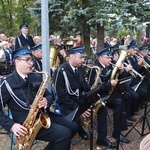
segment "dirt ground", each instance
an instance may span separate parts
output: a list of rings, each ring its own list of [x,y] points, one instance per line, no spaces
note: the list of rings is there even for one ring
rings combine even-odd
[[[124,144],[119,146],[119,150],[139,150],[140,143],[141,141],[145,136],[146,135],[142,136],[136,131],[137,129],[141,134],[142,130],[143,121],[139,121],[139,120],[144,113],[144,109],[142,109],[139,111],[139,115],[137,115],[134,117],[138,120],[137,121],[133,123],[135,124],[137,123],[136,127],[135,125],[136,130],[134,128],[127,136],[128,139],[131,140],[131,143],[127,144]],[[82,140],[77,134],[72,140],[71,150],[91,150],[90,147],[90,139],[88,140]],[[10,148],[10,138],[8,134],[2,134],[3,132],[5,133],[5,131],[1,129],[0,130],[0,150],[9,150]],[[96,129],[94,129],[93,147],[93,150],[109,150],[108,148],[104,147],[100,146],[102,147],[96,145],[96,138],[97,136]],[[37,142],[34,146],[33,144],[32,150],[43,150],[45,146],[47,143],[41,141],[37,141]],[[108,132],[108,139],[109,139],[113,141],[115,140],[111,137],[112,133],[112,130],[113,128],[111,123],[109,121]],[[144,133],[145,134],[149,132],[149,129],[146,122],[144,130],[143,129]],[[150,123],[150,113],[148,113],[147,118]],[[74,145],[75,142],[81,140],[79,143]],[[124,135],[128,132],[131,127],[127,131],[123,133]],[[147,110],[149,110],[150,112],[150,104]],[[113,112],[109,112],[110,114]],[[15,146],[14,147],[13,145],[14,149],[15,150]],[[110,109],[109,111],[111,111]],[[61,148],[59,149],[61,150]]]

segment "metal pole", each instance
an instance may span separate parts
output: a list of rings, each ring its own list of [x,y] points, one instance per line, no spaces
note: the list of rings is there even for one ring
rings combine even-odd
[[[49,19],[48,4],[48,0],[41,0],[41,19],[42,35],[42,57],[43,71],[45,71],[49,73],[50,76],[50,58],[49,53],[50,55],[49,40]],[[50,89],[51,89],[50,81],[51,79],[49,80],[49,84],[47,84],[47,88],[51,91]]]

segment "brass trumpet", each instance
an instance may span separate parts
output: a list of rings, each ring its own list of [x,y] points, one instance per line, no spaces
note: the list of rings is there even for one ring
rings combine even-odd
[[[148,60],[149,62],[150,60],[150,54],[147,54],[146,57]]]
[[[132,70],[128,72],[134,77],[137,77],[138,76],[142,79],[145,77],[143,76],[134,69],[132,67]],[[123,63],[125,66],[130,65],[124,62]]]
[[[149,69],[150,67],[150,66],[144,59],[143,63],[144,65],[142,66],[146,69]],[[138,54],[136,53],[135,55],[137,59],[138,60],[142,58],[143,59],[145,58],[140,54]]]

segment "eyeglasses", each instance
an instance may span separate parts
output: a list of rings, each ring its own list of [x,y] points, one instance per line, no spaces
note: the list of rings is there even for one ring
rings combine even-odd
[[[25,61],[28,63],[33,63],[34,59],[33,61],[33,58],[29,58],[25,59],[21,58],[16,60],[20,60]]]

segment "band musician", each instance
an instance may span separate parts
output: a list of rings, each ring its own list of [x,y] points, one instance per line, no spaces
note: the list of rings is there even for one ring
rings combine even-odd
[[[97,144],[107,146],[111,148],[113,148],[117,145],[108,140],[107,137],[107,107],[113,109],[113,118],[114,122],[113,124],[114,130],[112,134],[112,135],[116,140],[119,136],[121,141],[125,143],[129,143],[131,142],[127,139],[121,134],[120,133],[119,129],[122,131],[127,130],[127,127],[126,116],[121,114],[122,109],[121,111],[122,99],[120,98],[118,98],[114,100],[108,103],[108,105],[106,102],[106,107],[103,106],[99,109],[97,118],[98,126],[98,133]],[[109,96],[109,93],[113,87],[115,87],[118,81],[118,79],[114,79],[110,80],[111,72],[111,71],[109,68],[112,57],[111,52],[109,49],[110,48],[106,48],[97,53],[97,58],[93,65],[94,66],[96,66],[100,67],[101,71],[101,73],[99,77],[98,85],[101,84],[103,85],[99,93],[102,99],[103,98]],[[96,71],[95,69],[91,69],[88,74],[88,79],[91,86],[93,84],[95,79]],[[125,99],[130,99],[130,95],[127,94],[124,98]],[[122,121],[121,121],[120,120],[120,114],[122,117]],[[120,121],[121,123],[121,125],[120,126]],[[121,65],[120,68],[121,70]]]
[[[90,86],[87,84],[86,83],[84,79],[84,68],[82,67],[82,63],[84,63],[86,55],[83,45],[79,46],[73,47],[72,48],[68,50],[68,61],[67,61],[58,67],[54,72],[53,78],[54,80],[54,84],[58,98],[58,100],[57,101],[60,107],[62,112],[65,116],[76,110],[76,109],[82,101],[82,94],[84,91],[88,91],[90,90]],[[85,139],[88,139],[88,135],[84,130],[82,127],[81,123],[80,118],[75,122],[77,122],[79,127],[79,131],[78,132],[81,137]]]
[[[136,120],[133,116],[137,113],[138,109],[137,109],[139,97],[138,93],[136,93],[130,86],[126,89],[126,93],[128,93],[130,95],[131,99],[125,100],[124,103],[126,105],[124,105],[126,113],[126,119],[130,121],[136,121]],[[113,69],[116,64],[116,62],[117,62],[119,58],[124,56],[125,59],[127,54],[127,51],[125,56],[124,52],[122,55],[121,52],[123,50],[119,50],[119,45],[114,45],[113,48],[111,47],[112,54],[112,58],[110,68]],[[132,72],[132,68],[133,69],[131,65],[130,64],[126,65],[128,64],[125,65],[123,61],[121,64],[123,66],[119,76],[118,78],[124,78],[130,75],[130,76],[132,75],[128,72]],[[128,126],[133,125],[133,123],[126,122]],[[120,53],[122,56],[119,55],[119,51]]]
[[[142,75],[140,76],[138,75],[134,77],[130,85],[132,88],[133,89],[135,90],[138,84],[141,82],[142,78],[143,70],[145,73],[144,64],[144,60],[145,62],[144,58],[138,56],[137,51],[139,49],[137,45],[133,42],[131,43],[129,43],[131,44],[127,46],[127,49],[130,55],[130,56],[125,62],[131,65],[135,71],[139,73],[140,74]],[[143,85],[143,86],[139,88],[137,92],[139,96],[138,107],[137,109],[141,108],[140,107],[143,103],[143,102],[147,100],[148,88],[148,86],[147,85]]]
[[[41,95],[37,95],[38,90],[44,90],[45,83],[41,81],[41,79],[37,74],[32,72],[33,63],[33,59],[31,51],[27,47],[23,47],[13,52],[13,57],[15,65],[15,69],[13,73],[6,76],[1,79],[1,87],[0,116],[0,124],[5,130],[13,132],[15,136],[19,137],[28,134],[29,129],[22,125],[26,118],[28,119],[33,117],[32,116],[28,117],[27,116],[31,109],[35,109],[32,105],[35,101],[35,96],[39,97],[38,98],[38,102],[33,106],[40,109],[37,115],[41,112],[46,110],[53,102],[52,96],[47,90]],[[51,121],[51,126],[46,129],[42,127],[36,136],[36,139],[48,142],[48,145],[42,149],[47,150],[70,150],[70,145],[71,139],[78,129],[77,124],[68,121],[62,116],[58,116],[54,114],[49,114]],[[3,108],[7,105],[12,113],[12,119],[7,116],[3,113]],[[41,89],[38,88],[41,87]]]

